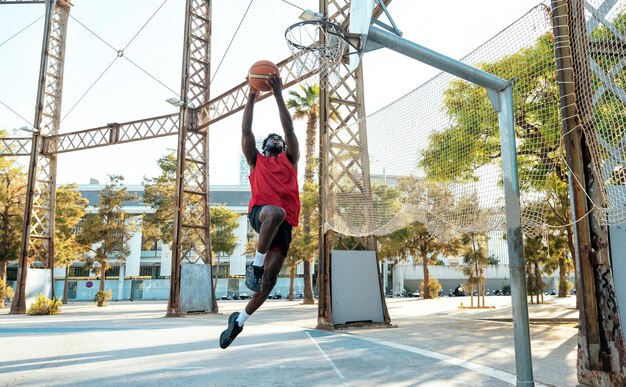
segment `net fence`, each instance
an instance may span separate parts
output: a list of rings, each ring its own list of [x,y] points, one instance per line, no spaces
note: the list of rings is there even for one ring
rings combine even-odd
[[[416,222],[424,223],[431,233],[445,239],[462,232],[487,232],[505,230],[505,207],[498,117],[484,89],[446,73],[440,73],[408,94],[354,124],[366,130],[368,148],[328,155],[326,169],[334,185],[323,190],[324,229],[355,236],[384,235]],[[571,223],[568,194],[568,170],[565,160],[559,86],[551,10],[548,2],[536,6],[507,28],[461,60],[466,63],[512,82],[523,232],[530,235],[538,235],[548,227],[569,227]],[[587,88],[581,91],[593,104],[591,116],[583,118],[586,139],[592,152],[593,166],[601,178],[600,189],[604,202],[596,207],[608,225],[626,221],[624,160],[626,121],[626,93],[620,88],[624,81],[626,30],[625,1],[604,2],[592,0],[585,3],[586,10],[584,16],[591,47],[602,47],[588,53],[590,72]],[[368,174],[371,191],[357,185],[349,174]],[[356,131],[349,127],[343,127],[346,139]],[[332,132],[332,141],[341,141],[342,133]],[[328,148],[329,135],[322,139]]]

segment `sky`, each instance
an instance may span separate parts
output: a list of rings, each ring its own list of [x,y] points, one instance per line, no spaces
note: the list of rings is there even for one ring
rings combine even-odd
[[[67,34],[60,133],[65,133],[178,112],[164,100],[180,95],[185,0],[73,0]],[[244,81],[250,65],[260,59],[278,62],[291,55],[283,37],[285,29],[298,21],[303,9],[318,10],[318,0],[213,0],[212,5],[211,78],[210,95],[215,97]],[[404,38],[455,59],[463,57],[539,4],[540,0],[393,0],[387,9]],[[11,133],[14,129],[33,125],[43,30],[44,4],[0,4],[0,126]],[[176,135],[163,138],[73,152],[58,155],[57,182],[86,184],[93,178],[105,183],[109,174],[123,175],[127,184],[140,184],[145,178],[159,175],[157,160],[176,147]],[[364,99],[367,113],[371,114],[396,100],[436,75],[440,71],[389,50],[383,48],[364,54],[362,61],[364,72]],[[242,112],[210,125],[210,180],[213,185],[237,184],[239,180],[240,141]],[[267,98],[255,107],[253,130],[258,137],[281,130],[274,98]],[[304,145],[305,121],[295,121],[296,132]],[[17,130],[14,137],[28,137],[28,133]]]

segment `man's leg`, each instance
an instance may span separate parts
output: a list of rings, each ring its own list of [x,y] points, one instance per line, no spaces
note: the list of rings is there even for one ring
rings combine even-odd
[[[253,295],[245,308],[245,312],[248,316],[254,313],[265,301],[273,289],[277,282],[278,276],[283,265],[285,259],[280,248],[275,247],[268,250],[265,260],[265,273],[262,280],[261,290],[253,294]]]
[[[277,279],[285,259],[281,248],[277,247],[272,247],[267,253],[265,261],[265,273],[263,277],[261,289],[259,292],[255,292],[243,311],[234,313],[230,315],[227,329],[223,331],[220,337],[220,347],[223,349],[227,348],[243,329],[243,326],[248,317],[252,314],[264,303],[271,291],[277,283]]]
[[[255,259],[251,266],[247,268],[246,277],[246,286],[255,293],[261,291],[261,282],[264,271],[264,262],[267,251],[286,215],[284,210],[278,206],[270,205],[266,205],[259,210],[258,219],[261,224],[259,228],[259,234],[257,242],[257,250]]]

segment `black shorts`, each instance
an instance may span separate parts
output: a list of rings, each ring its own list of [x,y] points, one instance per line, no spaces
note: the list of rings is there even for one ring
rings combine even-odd
[[[283,220],[275,236],[270,245],[270,248],[276,247],[280,248],[282,253],[284,257],[286,257],[290,244],[292,237],[292,230],[293,226]],[[258,233],[260,232],[261,223],[259,219],[259,214],[261,210],[265,205],[256,205],[258,206],[253,206],[248,215],[248,218],[253,229]]]

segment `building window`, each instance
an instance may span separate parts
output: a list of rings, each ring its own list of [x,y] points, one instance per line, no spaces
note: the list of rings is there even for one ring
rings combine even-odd
[[[149,277],[153,279],[156,279],[158,274],[157,271],[158,268],[154,266],[141,266],[140,269],[139,275],[143,277]]]
[[[111,267],[105,271],[105,277],[117,277],[119,276],[120,268],[118,267]]]
[[[84,267],[70,267],[69,272],[69,277],[89,277],[90,274],[88,269]]]

